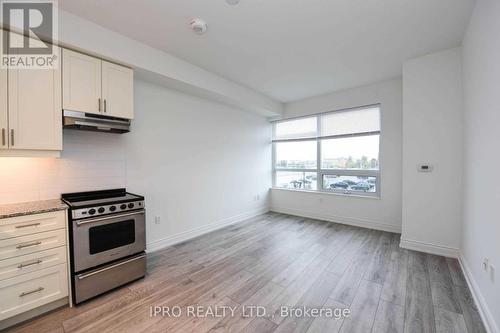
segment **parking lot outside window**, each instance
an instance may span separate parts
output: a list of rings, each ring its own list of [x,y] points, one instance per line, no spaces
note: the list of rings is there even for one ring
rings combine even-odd
[[[329,192],[349,195],[380,196],[380,166],[379,151],[381,131],[380,120],[380,105],[367,106],[278,121],[273,122],[273,187],[295,190]]]

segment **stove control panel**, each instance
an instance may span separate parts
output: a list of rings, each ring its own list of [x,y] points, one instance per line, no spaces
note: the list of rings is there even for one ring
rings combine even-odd
[[[120,212],[124,212],[133,210],[144,209],[144,201],[133,201],[135,202],[124,203],[122,204],[118,203],[107,205],[76,209],[72,210],[72,219],[80,219],[98,216],[105,215],[114,214],[118,215]]]

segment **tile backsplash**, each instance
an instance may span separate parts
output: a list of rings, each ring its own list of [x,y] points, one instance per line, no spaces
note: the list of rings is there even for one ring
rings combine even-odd
[[[59,198],[61,193],[113,188],[126,187],[126,160],[125,135],[65,130],[64,135],[64,149],[60,158],[26,158],[0,157],[0,204]]]

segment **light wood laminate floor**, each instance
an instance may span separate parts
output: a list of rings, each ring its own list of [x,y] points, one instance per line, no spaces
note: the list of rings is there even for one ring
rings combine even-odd
[[[417,332],[485,332],[457,260],[405,250],[399,248],[400,235],[274,213],[269,213],[148,255],[148,273],[147,277],[76,307],[59,309],[32,321],[13,328],[11,332],[93,332],[103,333],[112,332],[212,332]],[[280,317],[280,306],[316,308],[348,308],[352,314],[347,318],[338,320],[324,317]],[[230,306],[235,309],[235,316],[196,318],[186,313],[188,306]],[[180,307],[184,313],[181,317],[151,316],[151,306]],[[250,305],[265,306],[266,317],[242,316],[242,309],[249,313]]]

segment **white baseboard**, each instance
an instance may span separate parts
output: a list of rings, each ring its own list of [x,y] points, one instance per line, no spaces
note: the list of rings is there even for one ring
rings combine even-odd
[[[274,212],[286,214],[332,222],[365,228],[378,230],[396,233],[401,233],[401,226],[379,221],[372,220],[347,217],[336,216],[294,209],[293,208],[279,207],[273,206],[270,210]]]
[[[230,225],[235,224],[265,213],[269,212],[269,207],[263,207],[258,209],[240,214],[203,226],[170,236],[148,243],[147,244],[147,252],[152,252],[157,251],[166,247],[174,245],[188,240],[210,232]]]
[[[439,245],[412,240],[402,238],[400,242],[400,247],[407,249],[426,253],[443,256],[453,258],[459,258],[459,252],[458,248],[455,248]]]
[[[458,259],[470,290],[479,313],[483,322],[488,333],[500,333],[499,327],[494,318],[481,292],[477,283],[474,278],[470,269],[465,259],[461,253],[460,254]]]

